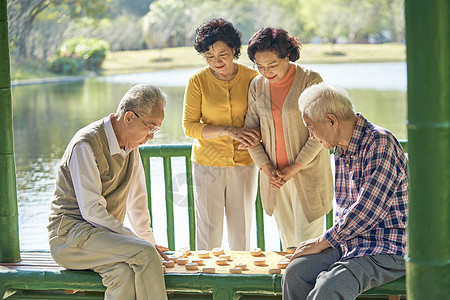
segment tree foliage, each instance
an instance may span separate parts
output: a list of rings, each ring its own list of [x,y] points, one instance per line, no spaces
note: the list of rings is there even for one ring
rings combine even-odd
[[[296,18],[296,14],[299,10],[299,6],[294,4],[299,2],[296,0],[244,0],[240,1],[234,0],[156,0],[150,5],[150,9],[148,13],[144,18],[143,28],[146,42],[148,46],[157,48],[171,46],[181,46],[192,45],[196,28],[197,28],[203,23],[213,18],[223,17],[232,22],[242,33],[244,43],[258,30],[263,27],[269,26],[284,27],[289,30],[298,31],[303,25],[301,21]]]
[[[23,57],[27,57],[27,40],[33,25],[37,18],[45,12],[48,18],[61,22],[66,22],[71,19],[76,19],[84,16],[103,17],[107,10],[109,4],[112,0],[93,1],[87,0],[8,0],[8,15],[11,25],[9,30],[10,34],[17,43],[19,55]]]
[[[336,42],[344,40],[351,42],[368,42],[371,37],[377,37],[378,42],[384,40],[401,42],[404,38],[403,0],[131,0],[8,0],[8,12],[10,24],[10,48],[15,54],[25,57],[29,55],[44,58],[51,56],[65,39],[80,36],[88,38],[99,38],[107,41],[111,46],[111,51],[130,50],[137,50],[145,48],[160,48],[178,46],[192,46],[196,28],[211,18],[222,17],[231,21],[242,33],[244,45],[259,28],[270,26],[284,28],[304,42],[314,41],[327,42]]]
[[[359,40],[372,33],[380,33],[383,29],[390,30],[394,30],[387,21],[388,19],[395,20],[399,20],[403,28],[403,17],[402,9],[403,1],[393,0],[340,0],[314,1],[302,0],[302,5],[301,16],[306,25],[306,29],[327,42],[335,42],[338,37],[346,37],[351,42]],[[399,30],[395,29],[396,33]]]

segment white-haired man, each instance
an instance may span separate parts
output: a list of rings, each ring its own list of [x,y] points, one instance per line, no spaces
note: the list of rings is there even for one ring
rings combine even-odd
[[[360,113],[355,113],[353,105],[346,92],[321,83],[305,89],[300,97],[299,104],[304,123],[308,128],[312,137],[317,138],[327,149],[334,148],[335,158],[335,191],[336,205],[334,226],[328,230],[320,237],[300,243],[282,279],[283,299],[353,299],[366,290],[395,280],[405,275],[405,265],[403,257],[406,253],[407,179],[407,159],[401,146],[393,135],[387,130],[370,123]]]
[[[70,142],[61,160],[56,179],[56,188],[52,197],[49,231],[50,250],[55,262],[68,269],[91,269],[101,275],[106,288],[105,299],[166,299],[165,285],[163,276],[161,259],[158,253],[165,248],[156,245],[150,224],[144,172],[138,148],[158,132],[164,117],[166,95],[156,86],[140,84],[133,87],[122,97],[116,113],[90,124],[77,132]],[[132,230],[124,226],[125,218],[130,223]]]

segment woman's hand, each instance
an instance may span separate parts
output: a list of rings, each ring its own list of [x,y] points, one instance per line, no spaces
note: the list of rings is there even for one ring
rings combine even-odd
[[[276,169],[269,163],[267,163],[261,167],[261,169],[265,175],[269,177],[269,183],[272,188],[279,189],[286,183],[286,180],[284,180],[283,175],[280,171]]]
[[[242,127],[238,127],[228,126],[226,127],[225,128],[225,134],[229,136],[231,138],[240,141],[239,149],[245,149],[252,148],[257,145],[260,141],[260,130],[259,128],[255,129],[253,129]]]
[[[282,176],[285,181],[287,181],[291,179],[297,172],[301,170],[303,166],[296,162],[293,162],[295,163],[286,168],[282,171]]]

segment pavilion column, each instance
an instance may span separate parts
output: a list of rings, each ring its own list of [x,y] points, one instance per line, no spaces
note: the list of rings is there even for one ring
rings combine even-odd
[[[12,111],[11,84],[8,33],[7,8],[7,0],[0,0],[0,262],[14,262],[20,260],[18,221],[17,194],[13,140]]]
[[[407,281],[408,299],[448,299],[449,292],[450,254],[449,210],[450,204],[450,149],[449,145],[450,125],[450,56],[449,47],[450,29],[449,18],[450,0],[405,0],[407,55],[408,95],[408,133],[409,177]]]

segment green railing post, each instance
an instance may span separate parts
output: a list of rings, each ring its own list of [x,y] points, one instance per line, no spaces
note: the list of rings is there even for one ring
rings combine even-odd
[[[175,251],[175,240],[174,219],[173,196],[172,172],[171,163],[171,157],[163,157],[164,174],[165,182],[165,190],[166,212],[167,227],[168,249]]]
[[[257,246],[264,251],[265,251],[265,239],[264,218],[264,213],[263,209],[260,195],[259,182],[259,174],[258,177],[258,186],[257,195],[255,203],[256,228]]]
[[[189,239],[190,245],[190,249],[196,250],[196,236],[195,213],[194,199],[193,190],[192,169],[192,165],[190,157],[190,151],[189,155],[185,157],[186,169],[187,192],[188,208],[189,229],[190,235]]]
[[[146,177],[145,175],[146,183],[147,195],[147,199],[149,211],[150,220],[152,228],[153,228],[153,223],[152,204],[151,189],[150,162],[150,157],[145,157],[141,156],[141,158],[143,165],[144,169],[146,172]]]
[[[175,250],[175,231],[174,218],[173,195],[172,169],[171,160],[172,157],[184,157],[186,161],[186,174],[187,186],[188,208],[190,243],[191,250],[195,250],[195,215],[193,191],[191,163],[190,159],[191,151],[191,145],[153,145],[151,146],[140,146],[139,149],[146,176],[150,217],[152,217],[152,204],[151,190],[150,157],[161,157],[163,161],[164,176],[165,192],[166,211],[167,223],[167,230],[168,246],[170,250]],[[151,226],[154,226],[153,221]]]
[[[449,136],[450,132],[450,63],[449,40],[450,36],[449,11],[450,7],[449,0],[424,1],[420,0],[406,0],[405,5],[408,77],[408,120],[409,188],[408,221],[407,288],[408,299],[447,299],[449,294],[450,252],[449,246],[450,164]]]
[[[20,260],[18,221],[17,196],[14,151],[13,142],[12,109],[10,66],[7,13],[7,0],[0,0],[0,192],[0,262],[14,262]]]

